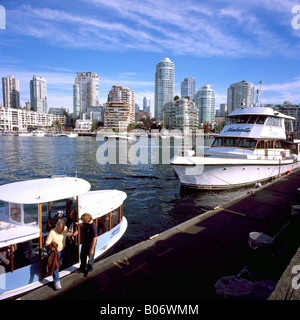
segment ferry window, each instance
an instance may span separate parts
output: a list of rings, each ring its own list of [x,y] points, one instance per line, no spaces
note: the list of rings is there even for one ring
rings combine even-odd
[[[0,253],[2,258],[4,262],[0,264],[0,275],[6,272],[10,272],[11,270],[11,250],[12,246],[7,246],[5,247],[1,247],[0,249]]]
[[[222,146],[222,138],[216,138],[212,145],[213,146],[215,147]]]
[[[13,247],[13,265],[14,263],[13,269],[15,270],[31,264],[33,264],[39,261],[39,238],[21,243],[15,244]]]
[[[254,124],[258,116],[256,115],[251,115],[249,118],[248,123],[250,124]]]
[[[238,146],[237,145],[238,139],[236,138],[224,138],[224,141],[223,146],[232,147]]]
[[[22,222],[21,219],[21,204],[19,204],[11,203],[10,205],[9,212],[9,216],[10,220],[14,222],[15,223],[20,224]]]
[[[111,228],[113,228],[119,224],[119,208],[117,209],[113,211],[112,210],[111,217]]]
[[[251,139],[241,139],[239,145],[239,147],[244,148],[254,148],[255,146],[255,141]]]
[[[267,117],[266,115],[260,115],[257,120],[256,123],[257,124],[264,124]]]
[[[52,202],[51,205],[51,216],[53,216],[59,212],[57,211],[61,211],[65,217],[66,213],[66,200],[59,200],[61,201]]]
[[[105,232],[109,231],[109,214],[106,214],[106,215],[99,218],[98,219],[98,235],[104,234]]]
[[[248,121],[249,115],[242,115],[238,118],[237,123],[246,123]]]
[[[35,205],[31,204],[24,204],[24,223],[27,224],[35,226],[38,226],[38,206],[36,203]]]

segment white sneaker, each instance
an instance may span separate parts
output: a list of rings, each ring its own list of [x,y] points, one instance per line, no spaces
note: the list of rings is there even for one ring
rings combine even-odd
[[[62,288],[61,285],[60,281],[54,283],[55,290],[58,290]]]

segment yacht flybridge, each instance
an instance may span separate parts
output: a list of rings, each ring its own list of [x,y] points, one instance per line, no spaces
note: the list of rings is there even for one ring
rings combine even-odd
[[[294,118],[286,115],[267,107],[259,106],[239,108],[230,113],[227,119],[227,123],[219,135],[214,141],[209,149],[205,152],[204,156],[199,156],[188,154],[175,156],[170,162],[182,186],[192,188],[214,190],[222,190],[252,184],[274,178],[291,171],[299,167],[300,155],[299,145],[300,141],[294,140],[292,121]]]
[[[73,209],[77,211],[77,219],[73,222],[78,222],[79,226],[72,255],[65,259],[59,273],[60,277],[67,275],[79,267],[79,253],[82,240],[80,235],[82,223],[79,219],[83,213],[90,213],[97,226],[98,236],[95,252],[95,258],[102,258],[113,250],[121,240],[127,228],[127,221],[123,214],[123,203],[127,196],[125,192],[116,190],[108,190],[90,191],[91,185],[85,180],[75,177],[54,176],[50,178],[31,180],[12,183],[0,186],[0,200],[4,203],[0,210],[0,253],[1,257],[0,270],[0,300],[21,294],[52,281],[52,276],[47,276],[47,252],[45,248],[45,242],[48,231],[46,227],[48,221],[58,214],[62,217]]]

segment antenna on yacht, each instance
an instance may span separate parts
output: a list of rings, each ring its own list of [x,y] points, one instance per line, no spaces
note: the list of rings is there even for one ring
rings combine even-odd
[[[257,96],[255,104],[255,108],[260,100],[261,103],[262,108],[263,106],[263,104],[260,96],[261,92],[261,88],[262,88],[263,81],[258,82],[260,83],[260,86],[257,90]]]

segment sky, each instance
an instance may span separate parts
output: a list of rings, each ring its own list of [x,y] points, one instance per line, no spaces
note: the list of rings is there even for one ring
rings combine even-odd
[[[99,103],[105,103],[112,85],[126,86],[135,91],[136,102],[142,108],[143,96],[151,98],[151,109],[154,109],[154,87],[155,65],[167,56],[175,65],[175,94],[180,95],[180,84],[184,77],[195,77],[197,90],[203,85],[209,84],[215,92],[216,100],[216,108],[227,101],[227,89],[231,83],[243,80],[251,82],[258,87],[261,80],[264,84],[261,97],[263,103],[282,103],[286,100],[296,104],[300,103],[300,27],[300,5],[300,1],[284,0],[213,0],[207,1],[187,0],[35,0],[30,1],[16,0],[0,1],[0,5],[5,9],[5,29],[0,29],[0,78],[12,75],[20,80],[20,89],[21,105],[30,100],[29,82],[34,73],[47,79],[48,107],[66,107],[73,111],[72,90],[77,71],[96,72],[99,78]],[[4,15],[0,15],[0,25]]]

